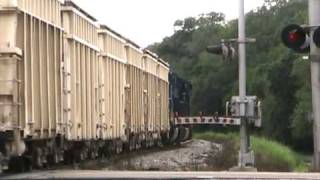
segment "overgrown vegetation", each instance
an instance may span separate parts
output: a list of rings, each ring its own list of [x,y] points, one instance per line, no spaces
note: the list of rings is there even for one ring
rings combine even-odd
[[[303,61],[301,57],[283,46],[281,39],[281,30],[290,23],[307,24],[307,0],[265,0],[264,5],[257,9],[248,13],[246,22],[247,36],[257,38],[257,43],[248,45],[247,51],[248,77],[248,95],[257,95],[263,102],[263,129],[257,133],[263,136],[269,137],[300,151],[312,152],[312,130],[311,111],[310,66],[308,61]],[[165,59],[169,60],[172,70],[190,81],[193,85],[192,108],[194,115],[201,111],[206,114],[217,112],[223,113],[225,102],[237,93],[238,80],[237,60],[230,62],[223,62],[221,57],[208,54],[206,50],[206,46],[218,43],[222,38],[226,39],[237,37],[237,20],[226,22],[223,13],[212,12],[206,14],[202,14],[197,17],[190,17],[177,21],[174,25],[176,32],[170,37],[165,38],[161,43],[150,46],[151,49]]]
[[[294,171],[303,172],[308,171],[308,165],[304,160],[303,156],[295,152],[288,147],[278,142],[264,138],[255,136],[251,138],[252,148],[255,153],[256,167],[261,171],[278,171],[289,172]],[[206,132],[204,133],[195,133],[194,138],[198,139],[202,139],[212,141],[223,144],[223,151],[214,157],[212,157],[212,161],[217,161],[210,164],[217,164],[217,167],[221,168],[221,170],[228,168],[235,165],[237,161],[239,146],[239,135],[236,133],[222,133]]]

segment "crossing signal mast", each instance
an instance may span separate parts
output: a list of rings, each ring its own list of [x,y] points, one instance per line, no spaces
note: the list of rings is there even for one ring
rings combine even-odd
[[[231,101],[226,103],[226,115],[232,118],[239,118],[240,122],[240,149],[239,153],[238,166],[229,170],[242,171],[255,171],[254,164],[254,154],[250,147],[250,136],[248,130],[248,125],[253,124],[257,127],[261,127],[261,103],[258,101],[256,96],[248,96],[246,90],[246,44],[248,43],[255,42],[255,39],[246,38],[245,27],[245,19],[244,4],[244,0],[239,0],[239,39],[222,40],[220,44],[207,47],[207,52],[222,56],[224,60],[233,60],[236,56],[236,52],[232,45],[236,44],[240,47],[238,48],[239,62],[239,96],[232,97]]]
[[[285,27],[282,32],[281,36],[283,44],[297,53],[302,53],[309,54],[311,61],[310,60],[311,70],[312,98],[313,114],[314,119],[313,120],[314,149],[313,166],[313,171],[320,171],[320,77],[320,15],[319,17],[320,9],[320,0],[309,0],[309,26],[292,24]]]

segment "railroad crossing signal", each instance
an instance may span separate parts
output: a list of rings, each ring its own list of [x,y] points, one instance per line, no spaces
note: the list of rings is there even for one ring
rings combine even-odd
[[[226,103],[226,116],[228,117],[239,118],[244,117],[248,120],[249,124],[253,124],[255,127],[260,128],[262,125],[262,106],[260,100],[259,102],[256,96],[247,96],[245,100],[243,101],[242,102],[239,96],[233,96],[231,100],[231,101]],[[245,114],[243,115],[241,114],[240,107],[242,103],[245,104]]]
[[[283,30],[281,36],[283,43],[289,48],[294,50],[295,52],[300,53],[308,53],[310,50],[310,39],[309,35],[308,28],[303,27],[295,24],[293,24],[286,26]]]
[[[305,26],[295,25],[297,24],[292,24],[285,27],[282,32],[281,37],[284,44],[284,45],[298,53],[310,53],[310,49],[311,39],[317,47],[320,48],[320,27]],[[315,30],[314,31],[313,37],[310,37],[310,32],[311,30]]]
[[[259,127],[261,126],[261,103],[257,102],[257,98],[254,96],[247,96],[246,89],[246,43],[253,43],[257,40],[250,38],[246,38],[245,25],[245,21],[244,0],[239,0],[239,10],[238,33],[238,39],[229,39],[228,41],[222,40],[220,45],[213,46],[209,46],[207,49],[208,52],[213,54],[222,55],[223,59],[233,59],[236,55],[236,51],[231,45],[231,43],[238,43],[239,67],[239,96],[232,97],[230,109],[227,105],[227,115],[229,110],[231,110],[230,114],[232,119],[238,119],[240,122],[240,149],[239,153],[238,166],[234,169],[237,170],[251,169],[250,166],[254,166],[254,154],[250,147],[250,136],[248,130],[248,123],[253,120],[254,124]]]
[[[312,165],[314,171],[320,171],[320,109],[320,82],[319,78],[320,64],[320,20],[319,16],[320,8],[320,0],[309,0],[309,26],[301,26],[293,24],[289,25],[283,29],[281,36],[284,45],[298,53],[308,53],[309,55],[310,63],[312,95],[313,117],[314,117],[313,124],[313,129],[314,151]]]
[[[239,96],[234,96],[231,101],[232,102],[227,102],[226,109],[226,117],[214,117],[216,118],[208,117],[196,117],[178,118],[176,123],[195,124],[221,124],[240,125],[240,149],[239,153],[238,166],[234,169],[250,169],[250,166],[254,166],[254,154],[250,147],[250,136],[248,132],[248,125],[253,123],[255,127],[261,127],[262,123],[261,122],[261,102],[257,101],[257,96],[246,96],[246,56],[245,47],[246,43],[253,43],[257,40],[253,38],[245,38],[245,32],[241,31],[239,34],[239,39],[230,39],[226,41],[222,40],[220,45],[207,46],[207,52],[218,55],[222,55],[224,60],[232,60],[235,58],[236,54],[235,48],[231,47],[231,43],[237,43],[239,47]],[[239,29],[243,30],[245,22],[244,19],[244,11],[241,11],[240,13],[241,21],[241,26],[239,22]],[[244,0],[240,0],[242,7],[244,4]],[[201,120],[201,123],[198,121]]]
[[[207,52],[210,53],[218,55],[222,55],[224,61],[225,60],[231,60],[235,59],[236,55],[236,51],[234,47],[232,47],[230,43],[223,43],[223,41],[220,45],[216,45],[208,46],[207,48]]]

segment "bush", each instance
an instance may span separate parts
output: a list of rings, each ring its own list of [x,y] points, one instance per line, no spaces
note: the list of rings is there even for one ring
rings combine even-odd
[[[290,148],[275,141],[264,138],[252,136],[251,139],[251,147],[255,153],[255,165],[259,171],[271,171],[286,172],[297,171],[301,172],[309,170],[306,164],[303,160],[302,156],[290,149]],[[230,164],[222,165],[219,162],[236,162],[236,158],[238,154],[239,144],[239,135],[236,133],[228,133],[224,134],[222,133],[207,132],[203,133],[195,133],[194,136],[195,139],[201,139],[213,141],[220,143],[224,145],[228,145],[226,152],[225,150],[218,155],[224,160],[212,159],[219,163],[219,165],[226,168],[237,164]],[[234,148],[230,152],[230,142]],[[231,157],[233,159],[227,159]],[[232,155],[229,154],[232,153]]]
[[[255,137],[251,137],[252,143],[252,148],[255,152],[256,163],[257,167],[262,169],[265,171],[282,171],[286,172],[291,171],[305,171],[308,169],[307,168],[300,155],[299,155],[288,147],[277,142],[272,140],[269,140],[265,138]]]

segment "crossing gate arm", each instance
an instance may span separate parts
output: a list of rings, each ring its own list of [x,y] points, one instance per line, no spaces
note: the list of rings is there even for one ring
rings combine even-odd
[[[200,117],[178,117],[174,118],[174,121],[175,125],[208,125],[212,124],[219,125],[230,125],[239,126],[241,121],[240,118],[222,117],[214,117],[206,116]]]

